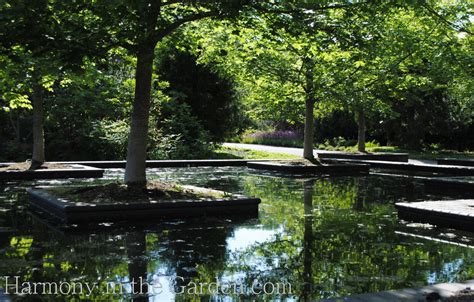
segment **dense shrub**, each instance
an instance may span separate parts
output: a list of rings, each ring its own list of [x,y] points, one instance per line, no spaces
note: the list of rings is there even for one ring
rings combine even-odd
[[[282,130],[275,131],[250,131],[243,135],[241,142],[244,143],[262,144],[267,145],[285,146],[292,147],[301,147],[303,144],[302,134],[295,131],[289,130],[284,131]]]
[[[474,126],[474,110],[466,108],[461,108],[458,103],[447,95],[446,89],[432,89],[428,90],[416,89],[410,89],[405,92],[407,96],[405,101],[392,100],[392,109],[394,112],[393,118],[383,121],[381,128],[371,130],[375,135],[386,138],[388,144],[401,146],[410,149],[422,149],[434,144],[446,149],[469,150],[474,149],[474,136],[472,135]]]
[[[206,65],[197,63],[197,57],[193,55],[188,51],[174,48],[175,47],[168,47],[160,49],[158,61],[156,68],[160,80],[168,82],[169,86],[163,90],[163,93],[170,97],[177,104],[176,109],[182,104],[187,104],[191,113],[207,133],[209,139],[214,142],[221,142],[234,135],[242,128],[245,121],[234,82],[230,77],[226,75],[215,66],[211,64]]]
[[[152,118],[150,124],[156,127],[150,127],[150,136],[149,157],[156,159],[178,159],[205,158],[215,146],[209,142],[210,140],[208,133],[198,119],[192,113],[190,106],[184,103],[179,103],[172,100],[161,102],[152,112]]]
[[[99,64],[87,64],[79,74],[69,75],[62,80],[57,81],[45,98],[45,122],[46,160],[105,160],[122,159],[126,157],[131,102],[133,98],[134,81],[133,65],[124,53],[112,55],[110,59]],[[184,52],[169,51],[160,52],[158,68],[160,81],[155,81],[152,93],[152,110],[150,118],[150,128],[148,150],[149,157],[154,159],[201,158],[206,157],[215,146],[212,142],[222,141],[227,137],[236,133],[243,121],[236,92],[232,81],[215,70],[216,67],[196,64],[196,57]],[[0,111],[0,123],[5,126],[0,129],[0,156],[2,161],[25,160],[31,156],[31,111],[22,109],[9,112]]]

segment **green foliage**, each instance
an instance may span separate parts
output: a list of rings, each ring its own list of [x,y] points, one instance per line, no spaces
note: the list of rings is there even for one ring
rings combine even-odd
[[[302,136],[300,133],[293,131],[260,131],[250,130],[243,133],[240,142],[244,143],[269,145],[278,146],[296,147],[300,148],[303,144]]]
[[[151,136],[150,149],[149,153],[151,158],[156,159],[174,159],[197,158],[205,158],[213,148],[208,133],[195,115],[192,114],[191,108],[188,104],[176,102],[172,99],[168,99],[159,103],[155,110],[152,110],[152,123],[153,127],[150,128]]]
[[[169,41],[166,46],[158,48],[158,63],[155,69],[159,76],[159,79],[168,83],[167,87],[163,89],[163,93],[170,97],[172,101],[178,104],[187,104],[191,110],[191,114],[195,116],[203,128],[208,133],[208,137],[213,143],[222,142],[227,138],[236,134],[240,129],[244,120],[239,97],[237,93],[234,81],[214,64],[212,62],[208,64],[198,64],[198,57],[192,54],[189,49],[174,47]]]
[[[316,100],[315,140],[328,148],[349,148],[356,136],[354,112],[363,108],[367,115],[368,140],[409,148],[425,149],[431,145],[462,150],[473,148],[474,115],[472,39],[472,19],[469,15],[469,4],[463,1],[431,1],[419,3],[363,2],[239,1],[156,2],[152,1],[96,1],[78,4],[78,2],[7,0],[0,7],[0,73],[0,122],[5,126],[0,129],[0,148],[3,159],[24,158],[29,154],[31,97],[33,85],[39,85],[45,97],[45,125],[48,159],[124,159],[130,112],[135,86],[135,67],[140,49],[158,43],[152,95],[153,109],[148,150],[151,158],[206,157],[217,143],[239,134],[242,127],[264,130],[302,130],[304,101],[308,96]],[[300,140],[244,137],[245,142],[301,146]],[[241,115],[244,110],[251,120]]]

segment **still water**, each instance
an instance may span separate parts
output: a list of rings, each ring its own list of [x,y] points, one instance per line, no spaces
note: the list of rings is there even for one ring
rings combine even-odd
[[[123,170],[107,170],[104,180],[79,180],[0,183],[0,287],[11,292],[24,290],[24,295],[13,297],[20,300],[68,301],[75,300],[112,301],[256,301],[303,301],[361,293],[420,286],[433,283],[462,281],[474,277],[474,234],[398,221],[394,202],[448,199],[463,196],[434,195],[424,191],[422,184],[411,178],[376,175],[361,177],[340,177],[305,179],[284,178],[274,174],[258,173],[241,167],[201,168],[148,169],[148,178],[208,187],[262,198],[258,219],[210,219],[160,221],[134,226],[102,224],[90,230],[65,229],[37,216],[28,209],[25,188],[35,185],[94,183],[122,179]],[[44,282],[50,282],[54,295],[31,295],[32,286],[36,284],[38,293],[44,290]],[[139,296],[140,290],[151,293],[148,297]]]

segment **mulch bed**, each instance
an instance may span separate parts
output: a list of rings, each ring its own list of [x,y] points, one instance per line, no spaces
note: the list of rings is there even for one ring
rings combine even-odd
[[[10,165],[2,167],[0,167],[0,172],[3,171],[25,171],[30,169],[31,163],[29,162],[22,162],[20,163],[14,163]],[[55,163],[51,163],[45,162],[47,163],[43,163],[39,169],[43,170],[52,169],[70,169],[71,167],[72,166],[63,164]]]
[[[299,166],[321,166],[323,165],[319,160],[315,159],[311,161],[312,160],[305,159],[301,158],[303,159],[282,160],[275,161],[277,162],[277,163],[282,165]]]
[[[185,187],[175,184],[171,184],[154,181],[149,181],[145,189],[129,188],[124,184],[118,182],[99,186],[76,188],[50,188],[48,190],[60,198],[64,198],[79,203],[90,203],[99,204],[112,203],[116,204],[125,203],[138,203],[155,202],[175,200],[192,200],[217,199],[227,197],[223,192],[203,188]]]

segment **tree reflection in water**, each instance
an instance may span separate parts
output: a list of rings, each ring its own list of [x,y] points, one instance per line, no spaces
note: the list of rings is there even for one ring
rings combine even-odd
[[[15,185],[0,197],[0,276],[20,276],[20,280],[99,282],[101,288],[90,296],[80,295],[37,297],[26,297],[27,302],[36,299],[52,301],[77,300],[105,301],[146,300],[162,301],[166,297],[178,301],[201,300],[238,300],[246,299],[258,301],[287,298],[304,301],[359,293],[419,286],[429,283],[452,282],[474,277],[474,251],[467,247],[403,236],[396,233],[402,226],[405,233],[416,228],[399,223],[393,203],[400,200],[438,199],[447,197],[425,194],[415,180],[372,176],[364,177],[336,177],[301,180],[250,174],[244,170],[239,170],[239,178],[233,178],[234,168],[218,172],[220,177],[227,177],[225,184],[232,191],[262,198],[259,220],[243,221],[220,219],[200,219],[193,221],[156,222],[139,228],[113,225],[101,229],[72,233],[63,233],[31,217],[25,209],[27,205],[23,187]],[[219,281],[238,280],[248,288],[254,281],[279,283],[288,281],[292,286],[292,294],[254,295],[248,291],[240,295],[216,295],[206,290],[202,294],[180,293],[190,282],[205,283],[216,282],[216,276]],[[140,277],[150,283],[156,276],[177,280],[165,285],[166,295],[131,296],[129,280],[139,281]],[[205,184],[215,177],[213,169],[177,169],[176,175],[170,170],[166,176],[170,182],[175,177],[184,183]],[[433,229],[432,232],[450,234],[462,242],[474,242],[472,235],[444,229]],[[127,284],[124,294],[105,294],[107,281]],[[134,292],[140,292],[139,284],[135,284]],[[428,237],[430,229],[424,229]]]

